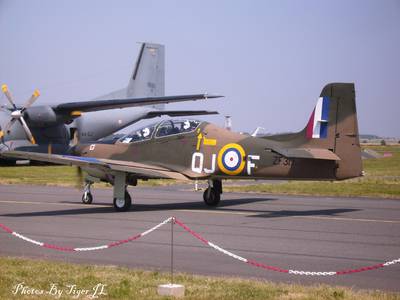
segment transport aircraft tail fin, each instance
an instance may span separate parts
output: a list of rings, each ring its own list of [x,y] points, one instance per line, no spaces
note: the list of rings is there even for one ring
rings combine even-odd
[[[127,89],[127,97],[156,97],[165,95],[165,48],[163,45],[151,43],[142,43],[138,57],[128,84]]]
[[[164,45],[151,43],[142,43],[140,47],[139,53],[131,75],[129,79],[127,87],[96,98],[95,100],[106,99],[140,98],[149,97],[158,97],[165,96],[165,49]],[[164,109],[164,104],[153,105],[154,108],[160,109]]]

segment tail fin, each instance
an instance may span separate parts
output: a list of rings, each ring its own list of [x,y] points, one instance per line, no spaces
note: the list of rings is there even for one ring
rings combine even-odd
[[[355,89],[353,83],[332,83],[325,86],[322,91],[315,107],[305,128],[299,133],[274,136],[267,138],[280,142],[282,146],[288,149],[292,148],[311,149],[324,149],[329,150],[338,156],[341,160],[337,160],[336,179],[344,179],[361,176],[362,172],[361,150],[359,140],[358,125],[355,98]]]
[[[326,85],[321,93],[320,98],[314,111],[314,120],[312,128],[313,137],[310,138],[311,128],[310,121],[306,128],[306,138],[316,146],[320,144],[322,139],[326,138],[329,147],[340,159],[336,173],[337,179],[342,179],[361,176],[362,170],[361,150],[360,146],[355,96],[355,89],[353,83],[335,83]],[[321,118],[318,118],[320,113]]]
[[[95,98],[94,100],[109,99],[117,99],[141,97],[152,97],[165,96],[165,50],[164,45],[147,43],[142,43],[140,49],[134,68],[127,87]],[[164,104],[157,105],[157,108],[162,109],[164,108]]]
[[[165,50],[164,45],[148,43],[142,43],[139,54],[127,87],[127,97],[150,97],[165,96]]]

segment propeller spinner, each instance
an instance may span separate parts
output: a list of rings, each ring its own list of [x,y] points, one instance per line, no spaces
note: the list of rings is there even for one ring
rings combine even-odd
[[[18,109],[14,102],[11,94],[8,89],[7,85],[3,84],[1,88],[6,97],[12,106],[11,119],[6,125],[3,132],[0,128],[0,137],[4,137],[4,133],[8,133],[10,129],[16,121],[19,121],[25,132],[27,139],[33,144],[37,144],[24,118],[24,114],[25,110],[31,106],[36,100],[40,95],[39,91],[35,90],[32,95],[21,109]]]

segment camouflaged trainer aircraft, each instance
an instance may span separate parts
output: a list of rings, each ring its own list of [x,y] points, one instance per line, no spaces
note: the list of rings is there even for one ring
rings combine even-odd
[[[8,157],[13,157],[50,162],[58,164],[75,165],[82,168],[88,173],[87,182],[82,199],[83,203],[92,203],[90,184],[97,179],[114,184],[114,206],[117,211],[127,211],[131,205],[131,198],[126,190],[126,185],[136,185],[138,179],[164,178],[186,180],[208,180],[209,186],[205,191],[203,197],[206,204],[210,206],[216,206],[220,200],[223,179],[262,179],[339,180],[362,176],[362,169],[356,110],[354,83],[332,83],[324,87],[308,122],[304,129],[297,133],[276,135],[259,138],[229,131],[212,124],[195,120],[168,120],[139,129],[123,137],[113,144],[79,144],[72,149],[71,155],[43,154],[13,151],[4,154]]]

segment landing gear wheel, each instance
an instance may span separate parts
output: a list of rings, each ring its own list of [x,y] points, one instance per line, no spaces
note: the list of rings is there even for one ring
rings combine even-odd
[[[85,193],[82,196],[82,202],[85,204],[91,204],[93,200],[93,197],[91,193],[89,192]]]
[[[115,210],[119,212],[124,212],[129,210],[131,206],[132,202],[131,197],[127,191],[125,193],[125,197],[124,199],[120,198],[114,198],[113,203]]]
[[[209,206],[216,206],[219,204],[220,200],[220,194],[216,189],[212,187],[209,187],[204,191],[203,196],[204,202]]]

